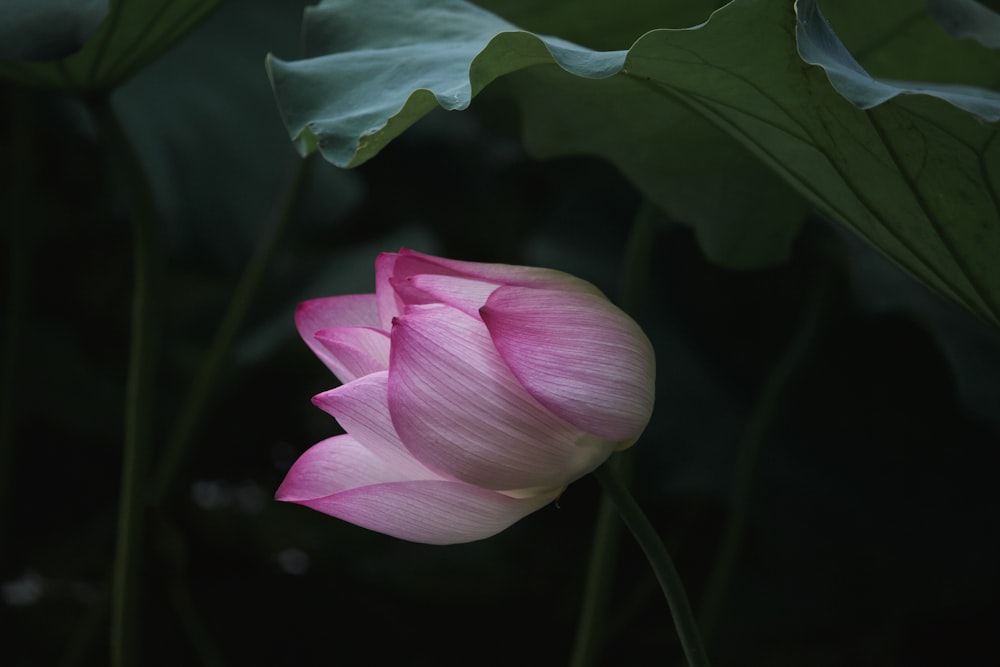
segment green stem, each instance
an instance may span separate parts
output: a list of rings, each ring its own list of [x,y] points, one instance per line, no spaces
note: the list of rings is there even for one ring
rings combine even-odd
[[[152,395],[157,331],[157,292],[159,261],[156,242],[157,216],[155,205],[141,165],[107,98],[93,105],[94,114],[127,192],[133,229],[133,261],[134,267],[129,360],[126,393],[124,443],[117,539],[113,569],[111,609],[111,665],[121,667],[137,664],[138,645],[140,629],[139,601],[141,580],[139,570],[141,562],[146,498],[144,485],[146,481],[151,437],[150,410],[153,403]]]
[[[606,463],[594,472],[604,491],[615,505],[622,519],[644,552],[660,584],[669,605],[677,634],[690,667],[708,667],[709,663],[684,586],[664,544],[658,534],[611,465]]]
[[[653,255],[653,245],[657,233],[663,225],[664,215],[655,205],[648,201],[644,201],[634,219],[626,244],[622,278],[621,297],[621,308],[634,319],[641,320],[644,309]]]
[[[97,637],[103,632],[109,611],[109,600],[104,596],[99,602],[80,612],[76,620],[76,627],[69,635],[61,657],[57,663],[58,667],[80,667],[88,664],[87,659],[92,656]]]
[[[157,505],[162,504],[169,493],[175,479],[192,446],[195,434],[204,416],[230,354],[233,342],[242,327],[258,289],[277,247],[294,215],[304,185],[306,181],[311,160],[300,160],[282,199],[270,229],[259,241],[212,342],[210,349],[195,378],[167,440],[164,452],[157,463],[152,486],[152,502]]]
[[[27,290],[29,245],[27,229],[29,191],[36,163],[31,143],[34,135],[34,115],[33,101],[28,92],[12,89],[10,93],[10,167],[7,197],[6,217],[9,227],[9,245],[7,297],[7,311],[5,319],[2,358],[2,385],[0,389],[0,545],[10,544],[4,538],[6,524],[10,482],[16,435],[15,425],[16,403],[15,384],[22,354],[20,343]],[[7,553],[0,549],[0,567],[4,563]]]
[[[571,667],[590,667],[598,663],[606,638],[607,614],[618,557],[622,524],[614,504],[607,494],[601,495],[589,557],[583,597],[571,661]]]
[[[823,317],[831,296],[832,276],[828,269],[820,269],[794,333],[785,353],[771,371],[760,392],[742,439],[735,468],[730,512],[724,527],[717,555],[703,593],[698,619],[706,642],[714,631],[746,532],[756,467],[763,446],[779,413],[782,402],[796,373],[808,358],[822,330]]]
[[[181,623],[191,645],[194,649],[199,658],[200,663],[205,667],[222,667],[225,663],[222,654],[208,630],[204,619],[199,611],[187,581],[183,576],[177,576],[169,587],[168,594],[175,612]]]

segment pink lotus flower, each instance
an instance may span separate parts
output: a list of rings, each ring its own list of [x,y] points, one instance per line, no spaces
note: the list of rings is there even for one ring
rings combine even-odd
[[[405,250],[377,257],[375,294],[338,296],[301,303],[295,320],[303,340],[344,384],[314,397],[312,402],[335,417],[347,433],[320,442],[301,455],[276,493],[277,499],[297,503],[370,529],[410,541],[437,544],[466,542],[489,537],[558,497],[566,485],[600,465],[613,451],[633,444],[651,416],[654,396],[654,351],[641,329],[591,284],[561,272],[546,269],[448,260]]]

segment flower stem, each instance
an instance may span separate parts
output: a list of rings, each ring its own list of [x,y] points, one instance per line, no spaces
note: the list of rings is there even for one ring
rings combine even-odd
[[[593,472],[604,491],[613,503],[627,526],[644,552],[660,584],[669,605],[677,634],[690,667],[708,667],[709,663],[683,583],[664,544],[644,513],[621,480],[612,464],[607,463]]]
[[[643,202],[633,222],[626,244],[623,268],[620,305],[622,309],[634,319],[641,320],[646,300],[655,237],[663,223],[664,215],[656,206],[647,200]]]
[[[35,153],[31,144],[34,134],[34,101],[27,91],[12,89],[9,95],[10,119],[10,168],[4,218],[8,221],[7,311],[4,323],[2,359],[2,383],[0,387],[0,568],[4,563],[7,554],[2,548],[10,542],[4,539],[16,434],[15,426],[16,396],[15,385],[23,352],[20,347],[29,271],[28,264],[29,251],[28,224],[29,190],[36,166]]]
[[[570,667],[591,667],[597,663],[605,640],[607,610],[614,580],[613,575],[617,565],[622,524],[619,518],[615,505],[606,492],[600,498],[593,538],[588,561],[584,592]],[[623,457],[615,457],[608,465],[621,461]]]
[[[150,411],[153,404],[152,394],[157,332],[157,294],[159,259],[156,241],[157,211],[143,169],[108,99],[104,98],[93,104],[92,109],[128,196],[133,233],[133,290],[130,326],[130,346],[126,391],[124,443],[117,537],[112,577],[111,622],[111,664],[115,667],[137,664],[140,627],[139,600],[141,579],[139,573],[141,561],[146,503],[145,488],[151,436]]]
[[[232,299],[215,335],[210,348],[194,380],[167,440],[163,454],[157,462],[152,487],[152,501],[155,506],[161,504],[169,493],[175,479],[192,446],[195,433],[203,418],[229,356],[233,342],[242,327],[261,282],[278,245],[295,213],[312,160],[300,159],[282,198],[269,232],[260,238],[253,255],[236,288]]]

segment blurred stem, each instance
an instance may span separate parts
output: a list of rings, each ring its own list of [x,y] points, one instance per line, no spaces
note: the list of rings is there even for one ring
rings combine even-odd
[[[183,463],[187,457],[193,443],[194,436],[204,416],[230,354],[234,340],[242,327],[258,289],[277,247],[294,215],[304,185],[306,181],[311,160],[302,158],[297,164],[289,184],[284,192],[269,231],[259,239],[253,255],[242,276],[227,310],[170,433],[163,453],[156,465],[152,488],[152,502],[157,505],[164,502]]]
[[[157,214],[153,198],[142,167],[107,97],[91,105],[94,115],[127,194],[133,231],[133,262],[134,266],[129,359],[126,394],[124,444],[117,538],[112,580],[111,617],[111,665],[121,667],[137,664],[138,642],[141,627],[139,601],[141,579],[139,575],[142,552],[146,491],[145,487],[151,436],[150,412],[153,402],[152,394],[158,321],[157,315],[159,258],[156,240]]]
[[[600,499],[588,561],[584,592],[571,661],[572,667],[589,667],[597,663],[605,643],[607,623],[607,615],[618,557],[622,525],[616,507],[606,492]],[[638,318],[644,304],[651,260],[652,243],[659,224],[659,211],[647,200],[641,206],[632,225],[626,244],[623,270],[621,307],[634,318]],[[628,479],[630,472],[628,456],[616,456],[608,464],[617,467],[622,479]]]
[[[176,577],[170,587],[168,593],[175,612],[180,619],[190,642],[204,667],[221,667],[225,664],[221,652],[210,634],[193,598],[191,591],[184,577]]]
[[[652,249],[655,237],[662,224],[663,213],[653,204],[646,199],[641,206],[633,222],[626,244],[622,280],[622,291],[620,301],[621,308],[634,319],[641,321],[645,303],[652,259]]]
[[[70,635],[66,647],[58,663],[58,667],[79,667],[87,664],[87,659],[92,653],[96,637],[101,633],[108,614],[108,598],[104,598],[78,614],[76,629]]]
[[[743,435],[735,468],[729,515],[724,526],[719,548],[703,593],[698,620],[707,643],[716,626],[742,544],[746,533],[755,472],[762,448],[778,415],[781,404],[797,372],[809,357],[823,329],[824,316],[832,294],[833,276],[830,270],[823,266],[815,279],[795,331],[783,355],[767,377]]]
[[[34,104],[29,92],[13,88],[9,92],[9,137],[10,147],[6,215],[8,223],[7,308],[4,325],[3,349],[0,364],[2,371],[2,385],[0,389],[0,545],[10,544],[5,538],[11,475],[16,434],[15,426],[16,400],[15,384],[22,353],[20,343],[27,290],[29,246],[27,232],[27,221],[31,186],[35,167],[34,153],[31,143],[34,136]],[[4,564],[8,553],[0,547],[0,567]]]
[[[188,583],[188,573],[189,551],[185,534],[165,513],[159,513],[155,518],[155,543],[161,557],[173,572],[172,576],[162,579],[168,598],[191,646],[199,658],[198,663],[205,667],[221,667],[225,664],[222,652],[212,636],[205,618],[199,611],[191,588]]]
[[[690,667],[708,667],[709,663],[684,586],[664,544],[644,513],[631,495],[612,464],[605,464],[594,472],[604,491],[614,504],[625,523],[646,555],[668,602],[679,639]]]

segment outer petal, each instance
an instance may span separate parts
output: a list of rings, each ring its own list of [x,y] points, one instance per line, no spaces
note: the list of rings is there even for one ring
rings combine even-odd
[[[416,479],[437,479],[434,475],[421,467],[394,464],[370,449],[348,433],[324,440],[307,450],[293,465],[276,493],[276,499],[291,502],[301,502],[323,497],[362,486],[399,481],[412,481],[416,470]]]
[[[355,294],[314,299],[300,303],[296,310],[295,317],[296,325],[301,336],[309,343],[316,331],[323,329],[345,326],[362,326],[378,328],[379,322],[374,294]]]
[[[407,540],[435,544],[460,543],[484,538],[495,534],[554,499],[561,489],[542,495],[518,499],[455,481],[410,476],[411,471],[399,466],[388,465],[385,459],[348,434],[322,441],[308,450],[293,466],[276,494],[278,500],[297,503],[370,529]]]
[[[355,379],[375,372],[388,370],[390,340],[388,334],[381,330],[368,327],[339,327],[331,329],[323,329],[315,333],[315,338],[322,346],[328,354],[323,360],[339,379],[344,383],[348,383]]]
[[[633,441],[641,434],[651,415],[654,399],[655,361],[652,345],[635,322],[607,300],[593,295],[516,287],[503,287],[494,292],[480,312],[499,353],[529,393],[560,417],[583,430],[608,439],[626,442]]]
[[[363,527],[406,540],[430,544],[452,544],[474,541],[495,535],[525,516],[551,502],[558,494],[554,492],[547,495],[517,499],[456,481],[413,481],[381,484],[364,487],[299,503]]]
[[[370,294],[340,296],[311,300],[298,304],[295,315],[295,322],[300,335],[304,341],[321,360],[336,373],[334,366],[337,362],[328,350],[315,338],[315,334],[321,330],[339,327],[379,327],[379,323],[375,295]]]
[[[452,308],[440,305],[413,307],[394,323],[391,338],[388,405],[395,428],[405,446],[422,462],[439,471],[475,485],[500,490],[561,487],[596,467],[608,456],[614,444],[586,434],[552,414],[527,393],[497,353],[482,322]]]
[[[409,261],[419,260],[437,267],[437,271],[412,269],[393,273],[397,277],[419,273],[436,273],[474,278],[492,283],[582,292],[600,295],[603,294],[593,284],[566,273],[550,269],[493,263],[468,262],[432,256],[404,248],[397,254]]]
[[[441,477],[418,462],[400,440],[392,424],[388,406],[388,372],[383,371],[366,376],[347,384],[315,396],[312,401],[322,409],[333,415],[347,432],[375,455],[382,459],[388,467],[406,470],[408,479],[435,479]]]

